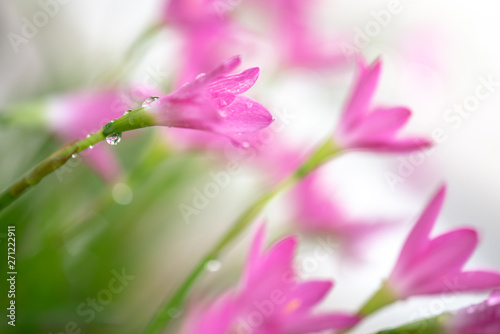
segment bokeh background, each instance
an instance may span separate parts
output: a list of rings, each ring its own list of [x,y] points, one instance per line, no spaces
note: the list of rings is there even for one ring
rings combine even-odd
[[[195,192],[211,181],[211,174],[224,170],[228,157],[221,150],[189,148],[175,130],[151,128],[124,135],[120,144],[111,148],[117,156],[123,172],[107,183],[78,157],[62,177],[52,174],[0,215],[0,246],[5,255],[7,225],[16,225],[17,247],[17,325],[15,329],[0,321],[0,332],[35,333],[69,333],[73,322],[84,333],[139,333],[163,299],[171,294],[186,274],[253,199],[269,187],[268,174],[253,161],[242,161],[243,172],[233,178],[199,213],[185,220],[178,205],[192,203]],[[323,308],[355,311],[388,274],[406,234],[431,194],[444,181],[448,186],[448,195],[435,233],[459,226],[475,226],[480,232],[481,242],[468,267],[500,268],[498,237],[500,233],[500,85],[492,85],[492,92],[465,117],[449,110],[465,103],[486,80],[500,83],[499,5],[493,1],[400,0],[400,11],[358,50],[370,62],[380,56],[385,67],[375,101],[389,105],[405,104],[414,111],[406,132],[431,136],[436,129],[442,129],[445,139],[430,152],[407,155],[383,155],[353,152],[325,166],[325,190],[340,200],[355,217],[388,219],[396,225],[368,245],[361,259],[349,259],[337,254],[314,270],[305,271],[303,276],[335,278],[336,286]],[[181,34],[168,24],[138,46],[130,57],[125,57],[133,42],[149,27],[161,21],[164,1],[73,0],[60,2],[55,15],[16,51],[8,37],[11,32],[20,34],[25,19],[31,20],[47,1],[0,0],[0,168],[0,187],[5,187],[63,143],[50,126],[54,119],[50,105],[62,95],[107,84],[138,82],[167,93],[176,85],[184,58]],[[305,152],[331,134],[356,72],[350,61],[331,70],[283,66],[282,56],[275,48],[273,19],[260,12],[257,0],[225,1],[230,11],[227,15],[247,29],[254,47],[241,49],[244,67],[261,66],[261,78],[248,94],[268,107],[281,125],[280,138]],[[336,52],[341,52],[339,41],[353,45],[357,34],[375,21],[376,13],[389,7],[392,1],[324,1],[315,1],[310,22]],[[367,333],[479,301],[484,295],[447,298],[418,298],[384,309],[352,332]],[[237,283],[253,229],[220,260],[220,269],[206,272],[193,293],[191,303],[212,297]],[[269,225],[269,241],[294,231],[287,196],[281,196],[263,215]],[[134,277],[104,305],[88,306],[120,271]],[[314,251],[315,239],[304,236],[297,262]],[[6,301],[6,280],[1,280],[1,301]],[[165,332],[176,333],[184,311],[177,322]],[[397,183],[388,182],[388,175],[402,176]]]

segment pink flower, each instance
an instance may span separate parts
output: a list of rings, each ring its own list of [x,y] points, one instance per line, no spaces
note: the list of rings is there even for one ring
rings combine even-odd
[[[446,327],[449,334],[496,334],[500,333],[500,290],[495,290],[486,301],[481,303],[464,308],[458,311],[447,323]]]
[[[248,47],[244,37],[245,33],[227,17],[227,13],[224,9],[224,4],[218,1],[208,0],[171,0],[166,3],[163,20],[168,25],[173,26],[182,37],[183,57],[179,60],[181,64],[178,83],[182,84],[193,80],[197,74],[209,71],[226,59],[235,54],[240,54]]]
[[[472,254],[478,242],[476,230],[465,228],[455,230],[430,239],[429,235],[433,227],[443,203],[445,195],[445,189],[443,185],[429,203],[409,235],[402,249],[394,269],[388,281],[388,286],[400,300],[415,295],[428,295],[449,292],[482,291],[500,286],[500,273],[491,271],[471,271],[462,269]]]
[[[285,238],[278,242],[267,252],[263,252],[264,229],[260,228],[253,242],[241,287],[236,291],[224,295],[215,302],[202,314],[198,313],[198,317],[192,317],[187,332],[209,334],[230,333],[279,334],[283,333],[290,334],[311,333],[330,329],[344,329],[355,325],[360,319],[360,317],[337,313],[316,313],[312,310],[327,294],[331,289],[333,285],[331,281],[313,281],[299,282],[293,267],[294,254],[297,244],[296,238],[292,237]]]
[[[171,127],[186,128],[206,131],[229,137],[233,142],[241,145],[242,141],[238,138],[243,133],[258,131],[270,125],[273,119],[269,111],[253,99],[241,95],[253,86],[259,75],[259,68],[250,68],[239,74],[233,75],[226,75],[238,67],[241,61],[239,57],[233,57],[209,73],[199,75],[196,79],[170,94],[162,97],[147,107],[148,111],[153,118],[153,124]]]
[[[296,222],[300,228],[308,232],[333,235],[339,240],[343,252],[351,258],[361,260],[364,252],[369,244],[373,241],[375,237],[393,225],[387,222],[367,221],[353,220],[331,195],[323,191],[325,187],[321,187],[321,174],[317,171],[309,175],[298,184],[292,191],[293,206],[295,213],[295,218]]]
[[[275,33],[273,42],[278,47],[283,57],[281,57],[288,66],[320,69],[329,68],[336,68],[342,66],[346,66],[348,60],[343,54],[339,52],[338,43],[331,38],[327,39],[320,35],[312,28],[313,24],[311,15],[318,2],[310,0],[260,0],[259,3],[263,12],[267,7],[272,16],[272,21],[275,27],[271,31]]]
[[[400,138],[397,133],[409,119],[411,115],[411,111],[404,107],[381,107],[371,108],[371,101],[379,79],[382,61],[378,60],[368,67],[361,60],[359,63],[360,75],[356,81],[350,97],[345,107],[335,135],[336,143],[344,148],[359,149],[374,151],[407,152],[428,147],[432,144],[429,140],[417,137],[408,137]]]

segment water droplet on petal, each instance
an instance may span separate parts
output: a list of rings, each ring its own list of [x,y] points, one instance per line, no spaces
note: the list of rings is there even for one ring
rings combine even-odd
[[[85,137],[88,138],[92,136],[89,134]]]
[[[72,154],[72,158],[76,158],[77,156],[77,154]]]
[[[146,107],[153,103],[154,102],[160,98],[156,96],[150,96],[152,97],[148,97],[142,104],[142,107]]]
[[[216,260],[209,260],[205,265],[205,269],[208,271],[212,272],[216,272],[220,270],[221,266],[221,265],[220,261]]]
[[[251,108],[253,105],[253,103],[251,102],[247,102],[246,104],[247,108]]]
[[[94,149],[92,148],[95,146],[91,145],[89,147],[90,149]]]
[[[110,145],[116,146],[121,140],[121,133],[113,133],[109,135],[106,138],[107,143]]]
[[[168,315],[172,318],[177,318],[181,315],[182,311],[177,308],[172,308],[168,310]]]
[[[249,148],[250,146],[251,145],[247,142],[242,142],[241,144],[243,148]]]
[[[221,117],[225,118],[226,116],[227,118],[227,113],[225,111],[221,110],[219,113]]]
[[[196,76],[196,80],[203,78],[205,75],[205,73],[201,73]]]

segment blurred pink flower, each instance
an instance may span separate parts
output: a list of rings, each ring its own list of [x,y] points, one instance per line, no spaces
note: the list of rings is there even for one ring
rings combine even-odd
[[[260,334],[268,333],[279,334],[283,333],[290,334],[308,333],[332,329],[344,329],[355,325],[360,319],[359,317],[340,313],[312,313],[313,308],[327,295],[333,285],[331,281],[313,281],[299,282],[293,267],[293,260],[297,242],[296,238],[292,237],[285,238],[278,242],[267,252],[263,252],[264,228],[260,228],[253,242],[244,275],[242,285],[237,291],[223,295],[204,312],[193,316],[188,323],[188,333],[227,333],[240,332]]]
[[[447,322],[446,327],[449,334],[496,334],[500,333],[500,290],[495,290],[486,301],[478,304],[469,306],[460,310]]]
[[[344,110],[335,135],[336,143],[344,148],[361,149],[373,151],[406,152],[428,147],[432,144],[430,140],[418,137],[398,138],[397,133],[409,119],[411,115],[411,111],[404,107],[376,107],[371,110],[371,101],[379,79],[381,68],[381,61],[377,60],[372,65],[368,66],[360,59],[359,63],[360,74],[355,83],[353,90]]]
[[[478,243],[478,239],[476,230],[466,228],[454,230],[431,239],[429,235],[434,225],[444,200],[446,187],[442,186],[439,190],[424,211],[407,238],[393,271],[388,281],[389,288],[401,299],[416,295],[429,295],[449,292],[480,291],[500,287],[500,273],[491,271],[475,271],[463,270],[463,267],[472,254]]]
[[[338,42],[331,37],[327,38],[320,36],[318,32],[313,30],[313,23],[312,12],[318,4],[318,1],[308,0],[258,0],[262,10],[268,8],[272,17],[272,23],[274,27],[270,32],[275,34],[273,35],[274,42],[279,49],[283,60],[286,65],[294,67],[300,67],[312,69],[326,69],[335,68],[347,65],[349,59],[339,51]]]
[[[127,109],[138,107],[143,100],[153,92],[138,88],[137,86],[122,91],[117,89],[108,88],[97,90],[74,92],[55,98],[51,104],[48,111],[48,125],[57,135],[61,140],[66,141],[74,140],[83,138],[88,134],[95,132],[101,129],[103,125],[115,118],[121,117]],[[121,174],[121,168],[115,156],[110,148],[105,145],[96,145],[93,149],[82,152],[80,155],[105,181],[112,182]]]
[[[245,145],[240,138],[242,133],[253,132],[263,129],[272,123],[273,119],[269,111],[256,101],[240,94],[245,92],[253,86],[259,75],[259,68],[248,69],[237,75],[227,75],[242,63],[239,57],[233,57],[209,73],[200,75],[195,79],[172,93],[162,97],[148,106],[155,125],[202,130],[222,135],[228,137],[236,144]]]
[[[393,223],[378,221],[377,220],[367,221],[353,220],[334,198],[323,191],[321,175],[318,171],[315,171],[300,182],[293,190],[291,194],[294,203],[293,207],[295,214],[295,220],[299,227],[305,231],[309,232],[332,235],[337,238],[343,251],[349,258],[359,260],[363,259],[363,254],[376,237],[394,225]]]
[[[167,2],[163,14],[163,21],[168,25],[172,26],[182,36],[183,49],[178,84],[181,85],[194,79],[197,74],[209,71],[234,54],[242,54],[245,48],[244,36],[245,32],[241,29],[231,20],[227,17],[226,12],[221,10],[220,5],[220,1],[208,0],[172,0]]]

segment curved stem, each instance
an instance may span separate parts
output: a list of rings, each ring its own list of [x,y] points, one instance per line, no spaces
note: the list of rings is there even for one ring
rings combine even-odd
[[[141,107],[127,113],[115,121],[106,124],[100,131],[90,135],[83,140],[70,142],[57,150],[44,160],[35,166],[32,170],[28,172],[16,182],[0,193],[0,212],[22,195],[26,190],[40,182],[43,178],[61,167],[74,155],[103,140],[110,134],[124,132],[144,127],[149,127],[155,124],[145,108]]]
[[[340,148],[336,146],[329,140],[310,156],[312,157],[302,166],[298,169],[296,173],[269,192],[259,198],[246,210],[212,249],[198,264],[178,289],[172,297],[163,303],[158,311],[143,332],[145,334],[153,334],[160,333],[168,324],[173,318],[177,317],[179,311],[183,306],[185,299],[191,288],[199,277],[203,272],[207,262],[218,259],[227,246],[243,232],[259,215],[266,205],[280,193],[290,187],[313,171],[331,158],[336,156],[342,152]],[[327,156],[325,147],[329,147]]]
[[[27,190],[40,182],[45,177],[65,164],[72,156],[105,139],[104,135],[103,135],[101,131],[90,135],[83,140],[70,142],[60,148],[48,157],[42,161],[18,180],[4,190],[0,194],[0,212],[16,200]]]

